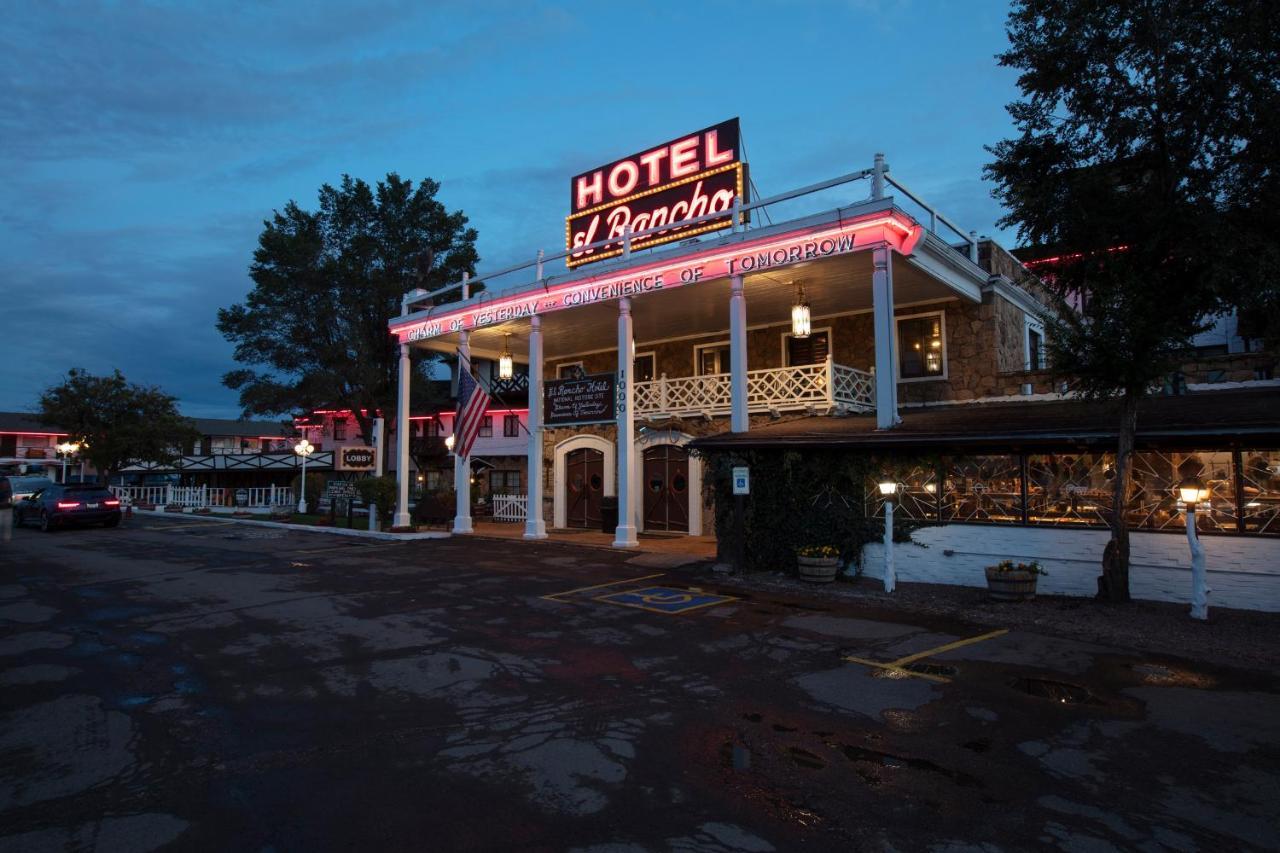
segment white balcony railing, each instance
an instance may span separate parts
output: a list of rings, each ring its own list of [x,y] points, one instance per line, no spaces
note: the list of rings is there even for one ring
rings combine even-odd
[[[747,371],[747,410],[754,413],[813,410],[828,410],[848,412],[869,412],[875,409],[874,373],[834,363],[829,357],[824,363]],[[723,415],[731,413],[731,374],[723,373],[671,379],[664,375],[657,380],[635,383],[635,410],[637,415]]]

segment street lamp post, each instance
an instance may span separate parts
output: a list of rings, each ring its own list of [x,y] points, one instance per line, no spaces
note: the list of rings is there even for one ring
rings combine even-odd
[[[1208,593],[1205,554],[1197,535],[1195,514],[1198,503],[1207,500],[1209,492],[1204,483],[1199,478],[1189,477],[1181,481],[1178,486],[1179,495],[1185,506],[1186,529],[1191,555],[1192,581],[1192,591],[1190,615],[1197,620],[1207,620],[1207,597]]]
[[[316,448],[304,437],[293,448],[294,452],[301,457],[300,498],[297,510],[300,513],[306,513],[306,462],[308,457]]]
[[[79,443],[69,441],[58,444],[56,449],[62,454],[62,472],[61,481],[64,485],[67,481],[67,465],[69,456],[75,453],[79,450]]]
[[[878,483],[880,493],[884,499],[885,514],[884,545],[884,569],[883,578],[885,591],[890,594],[894,591],[896,584],[896,575],[893,550],[893,519],[894,501],[898,487],[897,481],[885,479]]]

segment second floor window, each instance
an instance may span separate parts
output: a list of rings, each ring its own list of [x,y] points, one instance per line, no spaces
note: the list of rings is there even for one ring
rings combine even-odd
[[[492,416],[485,415],[482,419],[478,434],[478,437],[493,437],[493,420]]]
[[[520,423],[518,415],[509,414],[504,417],[504,422],[503,431],[504,437],[518,437],[520,433]]]
[[[712,375],[730,372],[730,348],[728,343],[695,347],[695,365],[697,375]]]
[[[656,376],[655,360],[655,353],[645,353],[637,354],[634,361],[633,382],[645,382],[654,380]]]
[[[898,350],[900,379],[933,378],[945,378],[945,339],[942,313],[899,319],[897,323],[898,333]]]
[[[347,419],[335,419],[333,423],[333,436],[335,440],[345,440],[347,436]]]

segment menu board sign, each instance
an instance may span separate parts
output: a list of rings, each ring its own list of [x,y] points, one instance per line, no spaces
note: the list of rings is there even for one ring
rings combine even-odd
[[[548,426],[610,422],[615,420],[614,398],[615,394],[615,376],[611,374],[598,374],[575,379],[544,380],[544,424]]]

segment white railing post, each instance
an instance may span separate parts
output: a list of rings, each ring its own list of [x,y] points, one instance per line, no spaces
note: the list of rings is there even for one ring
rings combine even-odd
[[[833,358],[830,352],[827,355],[825,363],[826,391],[826,401],[829,407],[835,404],[835,372]]]
[[[167,484],[165,487],[165,506],[172,504],[173,492],[173,488],[171,484]]]
[[[667,412],[669,408],[668,393],[668,382],[666,374],[662,373],[659,380],[659,403],[658,412]]]
[[[270,485],[269,500],[269,506],[273,508],[276,504],[276,486],[273,484]]]

